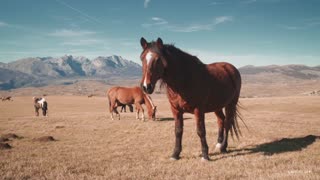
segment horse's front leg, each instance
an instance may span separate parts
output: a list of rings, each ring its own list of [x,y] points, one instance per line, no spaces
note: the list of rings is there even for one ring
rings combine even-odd
[[[139,113],[141,109],[142,117],[143,122],[145,120],[144,115],[144,110],[141,105],[140,103],[135,103],[136,108],[137,112],[136,115],[136,119],[139,120],[140,118],[139,117]]]
[[[136,105],[136,119],[139,120],[139,114],[140,110],[139,106]]]
[[[34,106],[35,110],[35,115],[38,116],[39,116],[39,109],[40,108],[36,107],[36,105]]]
[[[196,120],[197,129],[197,133],[200,138],[201,142],[202,154],[202,159],[205,160],[209,160],[208,151],[208,147],[206,139],[206,132],[205,123],[204,118],[205,120],[205,114],[200,109],[196,108],[194,111],[195,116]]]
[[[175,145],[173,153],[171,157],[172,160],[178,160],[180,158],[180,154],[182,150],[182,144],[183,126],[184,125],[183,118],[183,112],[179,111],[172,107],[172,111],[175,121]]]
[[[141,105],[142,116],[140,117],[142,117],[142,121],[145,121],[144,110]]]
[[[113,111],[117,114],[115,115],[118,116],[118,120],[120,120],[120,114],[117,109],[117,106],[116,109],[115,107]]]

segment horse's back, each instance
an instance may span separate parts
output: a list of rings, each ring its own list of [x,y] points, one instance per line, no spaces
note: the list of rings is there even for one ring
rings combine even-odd
[[[117,86],[119,87],[114,87],[108,90],[108,96],[117,100],[121,103],[126,104],[131,104],[137,101],[141,102],[143,99],[143,93],[140,87],[121,87]]]
[[[216,105],[216,107],[223,107],[228,104],[232,102],[237,101],[239,97],[241,88],[241,77],[239,72],[237,68],[231,64],[224,62],[219,62],[215,63],[209,64],[208,63],[207,68],[211,81],[211,83],[206,83],[208,84],[207,88],[211,90],[207,96],[208,104],[210,101],[210,103],[214,101]],[[217,108],[213,108],[211,109],[215,109]]]
[[[207,65],[207,69],[210,75],[216,80],[221,82],[232,83],[233,87],[240,90],[241,86],[241,77],[240,73],[236,67],[229,63],[225,62],[218,62],[210,64]]]

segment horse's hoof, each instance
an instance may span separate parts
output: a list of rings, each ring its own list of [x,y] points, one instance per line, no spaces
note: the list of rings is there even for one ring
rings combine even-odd
[[[180,159],[179,157],[170,157],[171,162],[172,161],[176,161]]]
[[[227,153],[227,152],[226,148],[222,148],[221,150],[220,148],[220,153]]]
[[[202,157],[201,160],[202,162],[206,162],[210,161],[209,157],[204,158],[206,157]]]
[[[221,149],[220,151],[222,154],[227,153],[229,152],[225,149]]]

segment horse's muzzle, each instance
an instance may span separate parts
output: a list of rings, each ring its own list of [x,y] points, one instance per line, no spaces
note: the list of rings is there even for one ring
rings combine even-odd
[[[141,86],[144,88],[142,88],[144,92],[146,92],[148,94],[152,94],[153,93],[153,89],[154,89],[152,84],[150,83],[151,84],[147,84],[147,86],[143,86],[145,85]]]

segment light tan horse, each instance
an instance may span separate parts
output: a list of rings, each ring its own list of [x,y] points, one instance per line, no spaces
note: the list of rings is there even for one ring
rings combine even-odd
[[[118,117],[119,121],[120,119],[120,115],[117,110],[117,106],[130,105],[134,104],[137,112],[136,113],[136,119],[139,119],[139,114],[141,110],[142,114],[141,118],[144,122],[145,117],[144,116],[144,110],[141,104],[145,104],[148,110],[149,119],[155,120],[156,108],[153,103],[150,97],[143,92],[140,87],[131,87],[133,88],[125,87],[113,87],[107,91],[107,95],[109,102],[109,108],[111,115],[111,119],[114,120],[113,116],[113,112],[115,112]]]

